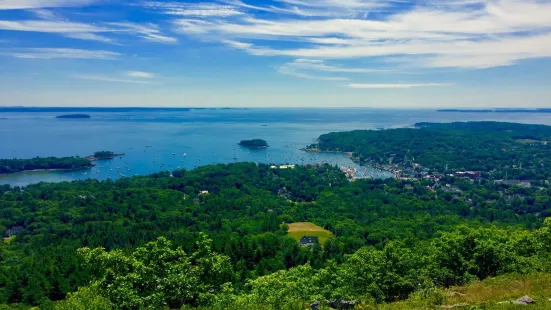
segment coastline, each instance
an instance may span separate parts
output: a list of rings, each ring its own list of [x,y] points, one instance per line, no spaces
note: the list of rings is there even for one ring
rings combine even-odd
[[[243,145],[238,143],[239,146],[244,147],[250,149],[265,149],[270,147],[268,146],[254,147]]]
[[[395,176],[396,176],[395,172],[390,167],[386,167],[383,165],[376,164],[372,163],[366,163],[362,162],[359,158],[353,156],[353,152],[346,152],[331,150],[322,150],[318,148],[303,148],[299,150],[310,153],[326,153],[345,154],[354,162],[358,164],[362,167],[366,167],[373,168],[383,171],[391,173]]]
[[[310,153],[336,153],[345,154],[349,156],[353,161],[359,161],[357,158],[353,157],[353,152],[346,152],[331,150],[322,150],[318,148],[302,148],[301,151],[304,151]]]
[[[51,172],[56,171],[65,172],[76,171],[90,169],[95,166],[93,165],[88,166],[79,168],[63,169],[59,168],[51,169],[42,169],[24,170],[15,172],[5,173],[0,173],[0,175],[10,175],[23,173],[38,172]]]

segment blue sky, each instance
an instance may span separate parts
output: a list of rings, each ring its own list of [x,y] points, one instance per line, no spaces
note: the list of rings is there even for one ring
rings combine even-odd
[[[551,0],[224,0],[188,1],[92,0],[0,0],[0,106],[137,106],[348,107],[419,108],[464,107],[551,107]]]

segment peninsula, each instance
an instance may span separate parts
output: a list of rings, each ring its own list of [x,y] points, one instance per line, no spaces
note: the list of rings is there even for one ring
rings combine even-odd
[[[91,168],[93,165],[89,159],[78,157],[65,157],[61,158],[53,157],[49,157],[43,158],[37,157],[30,159],[0,159],[0,174],[6,174],[27,171],[37,171],[60,170],[70,171]]]
[[[126,154],[119,154],[109,151],[99,151],[90,156],[84,157],[37,157],[30,159],[0,159],[0,174],[8,174],[27,171],[49,171],[53,170],[66,171],[70,171],[88,169],[94,166],[93,161],[112,159],[116,157],[124,156]]]
[[[394,172],[396,177],[408,179],[437,179],[448,175],[470,176],[474,179],[503,180],[534,180],[545,181],[551,174],[545,167],[551,166],[551,161],[548,156],[551,144],[551,126],[508,123],[486,122],[428,123],[416,123],[414,128],[408,128],[377,130],[362,130],[324,134],[320,136],[317,143],[308,146],[305,150],[311,152],[323,152],[332,151],[352,154],[352,159],[363,165]]]
[[[251,140],[243,140],[238,144],[241,146],[246,147],[252,149],[260,149],[269,147],[269,146],[265,140],[259,139],[253,139]]]
[[[65,115],[61,115],[56,117],[58,119],[90,119],[91,117],[90,115],[84,114],[69,114]]]

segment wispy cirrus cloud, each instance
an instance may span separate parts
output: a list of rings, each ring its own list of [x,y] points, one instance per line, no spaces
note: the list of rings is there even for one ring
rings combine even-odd
[[[402,84],[382,84],[376,83],[366,84],[356,83],[352,83],[345,86],[345,87],[355,89],[406,89],[422,87],[436,87],[451,86],[455,84],[448,83],[414,83],[406,84],[408,83]]]
[[[178,42],[178,39],[174,37],[163,35],[158,25],[151,23],[140,24],[136,23],[128,22],[110,22],[105,24],[114,27],[114,32],[125,33],[138,36],[147,41],[161,43],[169,44]]]
[[[68,7],[73,7],[86,6],[98,2],[98,0],[0,0],[0,10],[30,9],[45,8]]]
[[[71,78],[85,80],[100,82],[115,83],[120,83],[141,84],[153,84],[153,82],[145,80],[128,79],[123,77],[116,76],[102,75],[75,74],[70,76]]]
[[[300,69],[311,70],[328,72],[349,73],[377,73],[388,72],[391,70],[379,69],[363,68],[359,67],[349,68],[340,66],[336,66],[328,65],[322,60],[316,59],[296,59],[291,62],[284,65],[290,67]]]
[[[141,78],[148,79],[153,78],[156,76],[152,73],[140,71],[128,71],[124,74],[130,77],[137,78]]]
[[[296,59],[278,67],[277,70],[280,73],[306,79],[316,80],[339,81],[349,80],[351,78],[344,76],[332,76],[334,74],[357,74],[390,72],[389,70],[375,69],[357,67],[351,68],[340,66],[326,64],[323,60],[315,59]],[[329,76],[326,74],[332,74]]]
[[[175,31],[186,35],[217,40],[232,47],[256,56],[280,56],[307,59],[370,59],[377,64],[393,64],[427,69],[445,68],[480,69],[512,65],[527,59],[551,57],[551,0],[429,0],[421,2],[402,1],[334,0],[280,0],[280,9],[296,8],[296,12],[314,8],[329,10],[328,7],[337,7],[343,10],[380,10],[377,17],[354,15],[347,18],[319,15],[315,18],[306,18],[298,13],[294,16],[288,15],[283,18],[275,14],[256,14],[262,7],[252,6],[237,0],[224,2],[242,6],[249,10],[247,15],[230,19],[218,18],[182,18],[174,22]],[[320,71],[327,71],[326,67],[318,65]]]
[[[245,13],[241,11],[238,6],[218,3],[193,3],[171,2],[146,2],[142,5],[147,9],[154,10],[164,14],[180,16],[216,17],[226,17],[238,15],[244,15]]]
[[[327,76],[310,74],[299,71],[296,69],[292,67],[288,66],[282,66],[278,68],[278,72],[282,74],[288,75],[304,79],[316,80],[333,81],[344,81],[349,79],[346,77]]]
[[[157,24],[150,23],[140,24],[128,22],[112,22],[93,24],[78,22],[73,22],[62,20],[0,20],[0,30],[51,33],[59,34],[66,37],[85,40],[91,40],[109,43],[116,42],[113,38],[107,37],[106,34],[112,35],[121,35],[136,36],[146,41],[166,44],[175,43],[179,40],[174,37],[164,35]]]
[[[122,54],[116,52],[100,50],[90,50],[66,48],[27,48],[23,49],[17,49],[7,52],[0,52],[0,55],[24,59],[82,59],[113,60],[119,58]]]

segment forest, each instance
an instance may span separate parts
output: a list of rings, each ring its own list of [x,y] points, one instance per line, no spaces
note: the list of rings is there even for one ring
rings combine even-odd
[[[4,241],[0,246],[0,303],[16,310],[38,305],[41,309],[176,309],[194,307],[213,309],[302,309],[312,302],[340,299],[372,304],[401,300],[422,290],[461,284],[514,272],[549,272],[551,252],[550,213],[550,187],[542,183],[529,188],[486,182],[473,184],[462,179],[446,180],[459,190],[452,193],[434,186],[433,181],[366,180],[348,181],[337,166],[298,166],[294,169],[270,169],[269,165],[249,163],[202,166],[192,171],[180,170],[106,181],[91,180],[56,183],[40,183],[23,188],[0,186],[0,229],[4,234]],[[333,233],[323,246],[301,247],[287,232],[287,223],[312,222]]]
[[[51,169],[74,170],[83,169],[92,167],[92,163],[86,158],[74,157],[64,157],[60,158],[56,157],[37,157],[30,159],[0,159],[0,174],[14,173],[19,172],[33,170],[46,170]]]
[[[481,171],[490,175],[493,179],[547,180],[551,175],[551,159],[549,155],[551,150],[551,126],[492,122],[459,122],[457,123],[417,123],[414,128],[407,128],[380,130],[362,130],[324,134],[319,137],[319,142],[308,147],[326,151],[352,152],[354,158],[365,164],[378,164],[383,165],[396,164],[403,165],[418,164],[429,169],[444,173],[454,173],[458,171]]]
[[[268,147],[268,143],[264,140],[260,139],[254,139],[250,140],[243,140],[239,142],[239,145],[253,149],[265,148]]]

